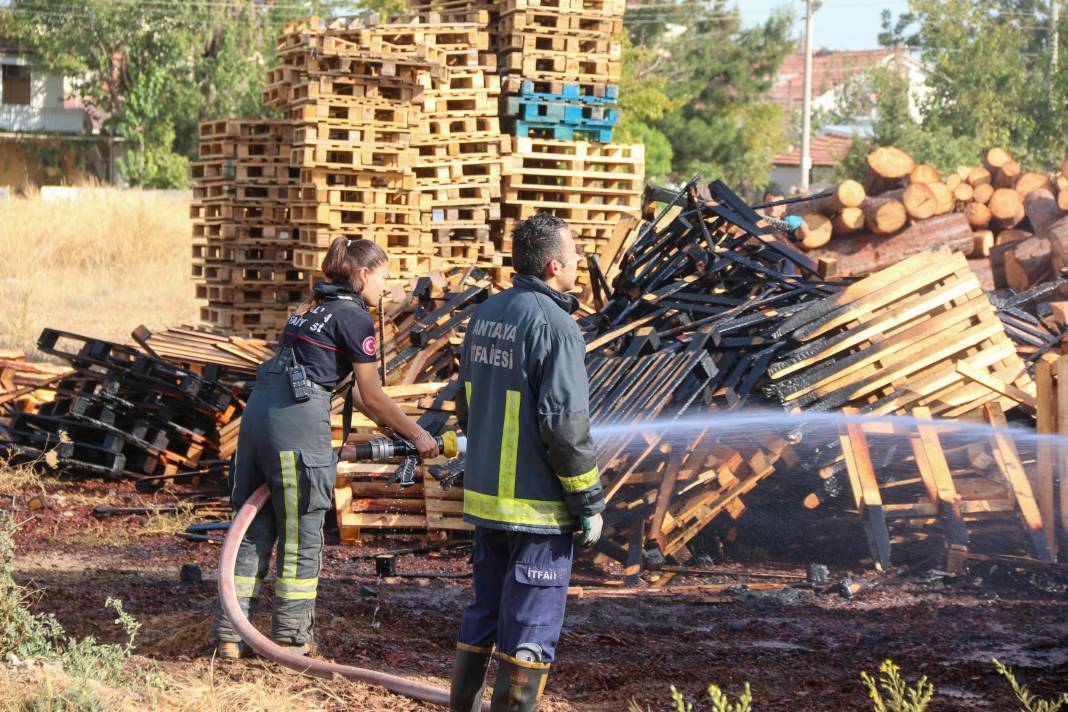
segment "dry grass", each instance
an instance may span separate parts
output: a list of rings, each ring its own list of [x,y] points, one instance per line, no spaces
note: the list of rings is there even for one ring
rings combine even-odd
[[[38,490],[43,494],[45,490],[43,481],[38,467],[31,463],[13,465],[0,458],[0,492],[9,493],[17,493]]]
[[[355,709],[410,710],[419,706],[410,702],[344,679],[323,680],[288,672],[270,664],[259,661],[223,666],[213,661],[188,665],[177,671],[151,671],[151,662],[136,658],[130,661],[131,667],[144,664],[149,671],[145,677],[154,684],[137,688],[111,687],[90,681],[72,679],[61,670],[41,666],[13,668],[7,666],[0,668],[0,710],[29,710],[94,709],[138,712],[149,709],[167,712],[285,712],[292,710],[351,710]]]
[[[0,315],[0,347],[20,348],[32,355],[39,332],[47,326],[127,343],[130,331],[140,323],[157,328],[196,321],[197,311],[190,271],[191,227],[187,195],[138,190],[88,189],[73,198],[48,202],[37,196],[0,201],[0,301],[6,307]]]

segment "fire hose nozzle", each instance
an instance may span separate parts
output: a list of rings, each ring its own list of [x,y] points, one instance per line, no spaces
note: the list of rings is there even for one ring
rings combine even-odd
[[[357,461],[384,462],[398,458],[417,457],[418,452],[413,443],[404,439],[378,438],[367,442],[356,444],[353,459]],[[444,456],[451,459],[466,453],[467,438],[450,431],[434,438]]]

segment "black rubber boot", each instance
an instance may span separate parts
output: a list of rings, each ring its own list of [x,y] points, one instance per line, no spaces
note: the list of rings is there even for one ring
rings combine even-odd
[[[548,663],[526,662],[505,656],[500,656],[498,662],[499,666],[491,702],[491,712],[532,712],[536,709],[545,687],[549,671]]]
[[[450,691],[450,712],[478,712],[481,708],[485,686],[486,672],[491,655],[491,651],[479,652],[458,648],[454,668]]]

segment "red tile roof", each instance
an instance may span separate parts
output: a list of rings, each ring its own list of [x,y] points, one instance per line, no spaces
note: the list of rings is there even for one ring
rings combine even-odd
[[[833,135],[825,135],[812,138],[810,146],[810,153],[813,166],[835,166],[846,156],[852,143],[852,137]],[[778,166],[801,166],[801,148],[792,146],[786,152],[772,159],[772,164]]]
[[[894,49],[879,49],[860,51],[821,51],[813,55],[813,75],[812,92],[814,98],[834,89],[844,81],[868,67],[878,63],[896,54]],[[779,71],[774,84],[769,94],[769,98],[788,109],[800,109],[803,99],[804,55],[799,52],[786,57]]]

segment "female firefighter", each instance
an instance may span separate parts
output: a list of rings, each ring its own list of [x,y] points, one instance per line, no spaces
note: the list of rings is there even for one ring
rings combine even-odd
[[[235,570],[235,585],[241,609],[248,615],[269,568],[272,547],[278,543],[271,639],[294,652],[306,654],[314,650],[312,628],[323,541],[322,532],[325,513],[331,506],[338,457],[331,445],[330,405],[332,392],[352,371],[354,384],[353,395],[356,406],[376,423],[413,442],[422,458],[436,457],[439,451],[434,438],[409,417],[385,394],[374,362],[378,346],[367,304],[378,302],[387,289],[388,255],[372,241],[339,237],[332,242],[321,266],[327,280],[316,284],[311,298],[290,317],[281,337],[276,355],[258,368],[255,387],[242,417],[234,467],[231,503],[236,511],[264,482],[270,487],[272,507],[261,510],[241,543]],[[245,653],[245,647],[217,603],[213,620],[219,656],[233,658]]]

